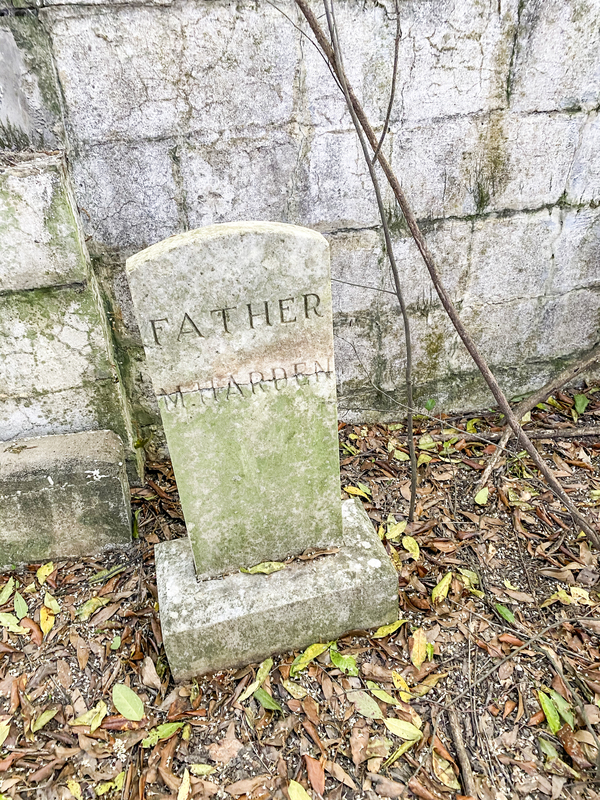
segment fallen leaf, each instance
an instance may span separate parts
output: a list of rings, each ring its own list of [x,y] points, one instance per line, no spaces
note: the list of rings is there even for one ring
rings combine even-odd
[[[452,768],[452,764],[442,757],[434,750],[432,754],[432,764],[434,773],[440,782],[447,787],[456,791],[460,791],[461,787]]]
[[[271,561],[269,562],[263,562],[249,568],[240,568],[240,572],[248,574],[264,574],[268,575],[286,568],[286,564],[283,562],[277,562]]]
[[[404,536],[402,540],[402,545],[404,549],[408,551],[415,561],[419,560],[420,554],[420,549],[417,541],[411,536]]]
[[[325,786],[325,775],[324,768],[320,761],[305,753],[304,757],[309,781],[313,789],[321,796],[324,794]]]
[[[489,488],[486,486],[481,489],[474,497],[474,502],[481,506],[485,506],[488,500],[489,494]]]
[[[114,684],[112,692],[112,697],[113,703],[118,712],[128,720],[139,721],[144,717],[144,706],[137,694],[124,684]]]
[[[69,723],[72,726],[89,726],[91,734],[99,727],[106,716],[108,712],[106,704],[102,701],[99,701],[95,707],[75,719]]]
[[[538,698],[546,719],[548,726],[553,734],[556,734],[561,727],[559,715],[557,708],[552,699],[542,691],[538,691]]]
[[[310,646],[301,654],[295,659],[290,668],[290,676],[295,677],[309,665],[311,661],[326,651],[332,643],[328,642],[329,643],[317,643]]]
[[[55,620],[55,615],[52,610],[44,605],[40,609],[40,628],[44,635],[47,635],[53,627]]]
[[[372,638],[383,638],[393,633],[401,627],[406,621],[405,619],[400,619],[396,621],[387,625],[381,626],[372,636]]]
[[[416,741],[422,738],[422,732],[412,724],[404,720],[393,718],[387,718],[383,720],[388,730],[393,734],[404,740],[411,741]]]
[[[368,718],[375,719],[383,719],[384,716],[379,706],[374,699],[365,692],[360,690],[347,692],[347,699],[354,704],[358,713]]]
[[[225,787],[225,791],[233,796],[239,796],[243,795],[249,798],[253,796],[258,790],[263,788],[270,792],[273,784],[273,778],[268,774],[263,774],[255,777],[241,780],[231,784]]]
[[[287,679],[282,681],[282,685],[289,693],[293,697],[298,700],[304,698],[308,693],[306,689],[300,685]]]
[[[353,790],[357,790],[357,786],[352,779],[343,769],[340,765],[335,762],[329,761],[325,761],[324,765],[326,770],[337,780]]]
[[[431,599],[434,604],[440,602],[446,598],[452,581],[453,573],[449,571],[438,583],[434,588],[431,595]]]
[[[43,635],[42,631],[35,621],[25,616],[21,621],[22,628],[29,630],[31,635],[31,639],[36,645],[41,646],[43,639]],[[11,630],[10,626],[8,630]]]
[[[140,676],[143,684],[148,687],[160,691],[161,687],[161,682],[156,670],[153,660],[147,655],[142,662]]]
[[[357,724],[353,726],[350,737],[350,748],[354,765],[357,767],[368,758],[367,753],[369,741],[369,730],[365,727]]]
[[[209,757],[216,762],[226,764],[233,759],[242,748],[243,744],[235,736],[235,722],[232,721],[227,730],[225,737],[218,742],[211,743],[208,747]]]
[[[53,562],[49,562],[39,567],[36,573],[36,576],[40,586],[44,584],[47,578],[51,575],[54,570],[54,566]]]
[[[290,800],[311,800],[310,796],[307,793],[300,783],[298,783],[294,780],[290,780],[288,787],[288,792]]]
[[[427,642],[426,635],[422,628],[418,628],[413,633],[412,640],[413,638],[410,656],[413,664],[418,670],[427,658]]]
[[[177,800],[188,800],[191,788],[191,784],[190,775],[187,767],[184,771],[181,783],[177,793]]]

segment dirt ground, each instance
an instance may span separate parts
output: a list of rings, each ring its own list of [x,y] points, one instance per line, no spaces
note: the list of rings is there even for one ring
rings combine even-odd
[[[289,653],[237,671],[224,671],[184,684],[173,684],[163,649],[154,569],[153,544],[186,534],[171,465],[149,464],[146,487],[132,490],[135,540],[130,550],[103,558],[38,565],[0,577],[0,800],[7,798],[162,798],[286,798],[290,800],[407,797],[442,800],[470,795],[482,798],[599,798],[600,671],[599,556],[537,476],[528,458],[510,443],[485,491],[477,492],[477,483],[501,432],[501,416],[491,411],[457,417],[416,419],[419,477],[415,521],[406,523],[410,486],[404,425],[340,425],[342,496],[360,498],[398,571],[401,617],[393,630],[355,632],[334,644],[322,643],[303,654]],[[577,393],[559,393],[533,412],[525,427],[536,432],[536,444],[577,505],[598,526],[600,436],[570,435],[571,429],[600,425],[600,393],[590,387]]]

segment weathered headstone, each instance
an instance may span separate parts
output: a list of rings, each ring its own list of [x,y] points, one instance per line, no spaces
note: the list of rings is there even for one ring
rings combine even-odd
[[[169,238],[127,260],[127,273],[172,459],[190,540],[157,546],[157,566],[162,622],[171,669],[177,677],[241,663],[271,652],[396,618],[396,575],[364,512],[353,506],[341,514],[328,244],[321,235],[307,229],[282,224],[257,222],[216,225]],[[281,561],[309,550],[338,549],[318,562],[298,562],[275,576],[228,574],[266,561]],[[206,631],[218,619],[217,646]],[[224,582],[207,580],[226,575]],[[373,596],[364,597],[370,583]]]

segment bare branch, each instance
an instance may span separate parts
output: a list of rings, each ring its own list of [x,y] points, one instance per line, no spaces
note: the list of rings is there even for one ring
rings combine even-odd
[[[463,343],[485,380],[495,400],[515,434],[517,440],[527,452],[551,489],[567,508],[573,519],[586,534],[596,547],[600,550],[600,540],[594,528],[575,506],[523,430],[508,401],[487,363],[480,353],[472,337],[463,324],[441,279],[436,265],[416,218],[396,176],[380,149],[377,159],[393,191],[414,240],[426,266],[439,298]],[[353,120],[356,116],[373,152],[377,151],[377,140],[373,129],[344,73],[343,68],[316,18],[305,0],[295,0],[311,28],[317,41],[330,62],[344,90],[348,104],[353,110]]]
[[[345,72],[343,67],[341,49],[339,43],[333,8],[333,1],[323,0],[331,37],[333,43],[334,67],[346,99],[346,103],[358,136],[369,172],[375,193],[380,217],[382,223],[387,254],[394,280],[395,288],[403,319],[406,351],[405,383],[409,410],[407,416],[407,430],[411,469],[411,490],[408,517],[409,522],[413,521],[416,500],[417,478],[417,465],[413,431],[413,422],[412,353],[409,318],[402,291],[384,206],[378,181],[373,162],[371,160],[366,140],[349,95]]]

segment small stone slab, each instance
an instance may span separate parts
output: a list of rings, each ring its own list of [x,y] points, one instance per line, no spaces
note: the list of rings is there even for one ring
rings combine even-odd
[[[220,580],[197,581],[190,544],[187,538],[161,543],[155,547],[157,577],[162,632],[172,675],[177,680],[185,680],[205,673],[260,661],[272,654],[305,647],[315,642],[334,640],[352,630],[374,627],[392,622],[398,618],[398,581],[396,571],[359,501],[349,500],[341,504],[343,515],[343,535],[339,552],[309,561],[296,561],[272,575],[235,573]]]
[[[342,536],[329,258],[328,244],[322,235],[304,228],[276,223],[251,222],[216,225],[174,236],[128,259],[127,272],[148,364],[159,403],[198,576],[204,578],[302,553],[305,549],[335,546]]]
[[[110,430],[40,437],[0,443],[0,567],[5,569],[24,563],[99,554],[109,548],[126,546],[131,542],[130,494],[125,469],[124,449],[120,438]]]

